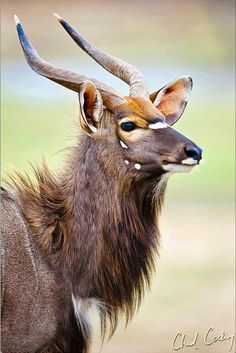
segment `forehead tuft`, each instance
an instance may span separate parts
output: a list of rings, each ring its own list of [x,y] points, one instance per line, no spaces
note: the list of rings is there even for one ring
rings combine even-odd
[[[156,119],[159,118],[163,119],[164,118],[163,114],[159,111],[149,99],[142,97],[137,97],[133,98],[129,97],[125,97],[126,101],[128,102],[119,106],[116,113],[115,114],[118,119],[122,119],[126,117],[129,118],[140,118],[147,121],[147,122],[151,122]]]

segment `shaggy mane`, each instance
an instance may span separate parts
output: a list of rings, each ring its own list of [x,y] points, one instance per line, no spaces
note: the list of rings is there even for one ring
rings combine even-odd
[[[39,168],[34,168],[35,182],[26,174],[16,173],[8,184],[15,190],[15,194],[33,236],[49,262],[63,282],[62,286],[69,297],[68,301],[71,311],[71,302],[75,303],[77,298],[91,299],[91,303],[101,303],[97,307],[100,316],[102,339],[107,334],[112,336],[117,326],[119,317],[124,316],[127,325],[139,307],[145,292],[150,286],[151,275],[154,271],[155,258],[158,254],[159,234],[157,223],[157,217],[162,205],[166,183],[166,179],[160,179],[156,176],[127,183],[127,177],[108,178],[107,173],[98,165],[100,175],[95,174],[94,179],[88,181],[89,172],[85,169],[86,163],[84,149],[88,150],[86,156],[96,153],[94,145],[90,143],[90,149],[87,145],[77,150],[70,160],[65,172],[62,176],[56,175],[51,172],[45,163]],[[90,332],[84,338],[84,353],[90,341]],[[96,189],[100,190],[100,195],[93,194]],[[75,325],[76,319],[70,317],[70,321]],[[96,172],[96,156],[93,167]],[[97,184],[100,179],[103,183]]]

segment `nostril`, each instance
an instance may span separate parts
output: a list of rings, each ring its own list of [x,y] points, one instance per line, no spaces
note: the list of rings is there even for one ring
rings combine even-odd
[[[185,152],[187,156],[194,159],[199,160],[201,159],[202,150],[199,148],[190,146],[185,148]]]

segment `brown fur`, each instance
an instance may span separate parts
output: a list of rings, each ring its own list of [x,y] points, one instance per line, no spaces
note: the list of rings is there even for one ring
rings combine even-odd
[[[110,323],[110,333],[114,332],[119,314],[124,314],[128,322],[141,302],[146,287],[150,286],[150,275],[154,268],[154,258],[157,253],[159,235],[156,220],[157,213],[160,209],[164,188],[159,195],[155,195],[155,191],[158,180],[157,176],[147,178],[144,182],[138,178],[129,178],[121,167],[114,169],[113,156],[119,153],[109,141],[96,141],[85,135],[81,140],[80,145],[72,150],[67,169],[61,177],[55,177],[44,164],[40,171],[35,169],[36,181],[35,185],[28,177],[20,176],[13,178],[21,208],[30,230],[51,265],[63,282],[63,287],[69,288],[69,293],[73,292],[75,296],[83,298],[97,298],[104,303],[107,310],[100,312],[103,335],[107,328],[107,318]],[[153,201],[158,196],[159,205]]]
[[[5,342],[3,353],[88,353],[90,341],[90,326],[84,318],[91,303],[98,303],[102,335],[114,333],[119,318],[122,314],[128,323],[139,306],[145,291],[149,286],[159,245],[158,216],[161,209],[166,183],[165,173],[179,166],[187,158],[186,147],[195,148],[200,161],[200,153],[194,143],[165,124],[174,124],[184,111],[188,95],[193,84],[189,77],[180,78],[153,95],[154,104],[149,100],[146,85],[142,75],[134,68],[103,53],[98,61],[104,67],[131,85],[130,97],[123,97],[112,89],[96,80],[87,81],[85,76],[54,67],[39,58],[24,33],[21,24],[17,22],[17,30],[22,47],[29,65],[38,73],[79,93],[80,113],[79,119],[83,134],[75,147],[71,149],[66,168],[58,175],[54,175],[45,164],[39,169],[34,169],[36,181],[19,174],[11,177],[14,194],[13,202],[16,211],[8,210],[9,204],[3,203],[7,225],[4,229],[3,237],[10,245],[10,259],[16,257],[20,261],[17,254],[21,253],[26,262],[25,238],[29,239],[28,253],[33,254],[25,265],[21,263],[20,270],[7,262],[8,273],[3,277],[13,281],[13,290],[4,291],[3,311]],[[40,287],[35,307],[34,301],[27,302],[26,293],[32,296],[34,282],[31,275],[33,262],[38,263],[44,286]],[[27,333],[35,344],[20,346],[20,333]],[[16,336],[11,338],[15,328],[10,325],[13,319],[20,324]],[[40,322],[39,327],[27,326],[28,312],[31,321]],[[86,42],[70,28],[69,33],[79,38],[79,45]],[[18,311],[18,297],[23,304],[20,312],[14,310],[14,305]],[[53,329],[47,331],[48,320],[51,316]],[[37,340],[47,332],[49,336],[37,344]],[[150,126],[161,120],[162,128]],[[50,281],[46,283],[47,276],[42,274],[47,270]],[[59,18],[62,24],[69,28],[67,24]],[[116,65],[111,65],[115,59]]]
[[[22,222],[26,221],[30,236],[41,251],[45,262],[55,276],[56,280],[55,289],[61,294],[54,297],[55,304],[60,308],[59,313],[52,309],[50,315],[54,315],[57,329],[51,343],[46,343],[37,349],[37,353],[49,352],[74,353],[85,353],[89,350],[90,336],[89,329],[84,329],[75,314],[72,302],[72,296],[86,306],[96,300],[100,303],[99,310],[103,338],[107,332],[112,335],[116,328],[119,316],[123,315],[128,323],[139,306],[145,291],[150,285],[151,275],[154,269],[154,258],[158,254],[159,236],[157,220],[162,204],[167,179],[162,179],[164,172],[162,168],[163,159],[171,159],[177,163],[186,157],[185,152],[186,143],[195,146],[195,144],[171,128],[155,131],[142,126],[129,133],[122,130],[119,123],[123,118],[150,123],[163,115],[147,98],[126,98],[127,103],[120,105],[113,113],[98,104],[99,94],[90,83],[84,86],[84,96],[80,95],[81,105],[80,125],[84,132],[76,146],[72,148],[65,169],[58,175],[54,175],[45,164],[39,169],[34,169],[36,179],[35,183],[26,175],[17,174],[11,177],[15,196],[22,215]],[[120,143],[120,139],[130,146],[124,150]],[[142,167],[141,172],[135,168],[135,163],[141,163]],[[96,132],[91,131],[91,125],[96,126]],[[128,167],[125,162],[126,158],[130,161]],[[27,319],[21,315],[22,322]],[[43,320],[42,328],[47,324]],[[22,285],[27,287],[27,281]]]

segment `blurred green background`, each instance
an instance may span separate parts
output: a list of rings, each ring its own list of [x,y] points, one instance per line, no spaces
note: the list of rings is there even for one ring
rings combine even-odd
[[[140,68],[149,83],[150,92],[183,75],[193,76],[194,86],[192,97],[182,118],[175,127],[202,147],[204,152],[202,165],[190,174],[173,176],[169,182],[166,203],[161,220],[162,242],[161,257],[158,262],[151,292],[146,297],[140,311],[125,331],[122,325],[111,341],[103,346],[102,353],[126,352],[135,353],[165,353],[173,351],[171,345],[176,332],[185,332],[190,341],[196,331],[200,331],[199,352],[226,352],[230,343],[224,342],[209,346],[204,345],[201,338],[209,327],[213,327],[217,336],[224,330],[232,335],[234,326],[234,193],[235,164],[234,143],[235,119],[234,102],[235,90],[234,81],[235,23],[234,14],[235,2],[230,0],[220,1],[216,0],[96,1],[40,1],[4,0],[2,4],[2,78],[1,112],[2,116],[2,177],[15,169],[30,172],[29,162],[39,164],[44,157],[53,169],[63,168],[66,152],[60,151],[73,144],[75,139],[78,108],[77,95],[37,75],[27,66],[17,39],[13,18],[16,12],[37,50],[43,58],[57,65],[95,77],[106,82],[124,94],[128,92],[127,86],[103,70],[77,47],[57,22],[51,13],[56,12],[66,19],[94,44]],[[99,352],[101,348],[96,338],[92,352]]]

